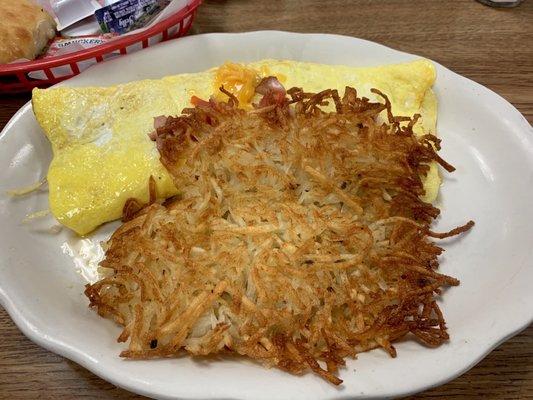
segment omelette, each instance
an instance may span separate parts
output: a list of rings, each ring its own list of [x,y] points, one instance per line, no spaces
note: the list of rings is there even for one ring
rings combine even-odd
[[[416,134],[435,133],[437,106],[436,98],[431,88],[436,78],[435,67],[427,60],[423,59],[407,63],[365,68],[329,65],[283,60],[265,60],[244,64],[228,63],[204,72],[174,75],[155,80],[143,80],[107,87],[97,87],[34,89],[32,99],[35,116],[51,143],[53,155],[48,174],[50,210],[58,221],[81,235],[85,235],[104,223],[121,217],[124,205],[129,198],[148,201],[148,182],[151,176],[155,179],[157,197],[167,198],[179,193],[166,169],[161,164],[156,146],[147,135],[154,130],[154,117],[180,114],[183,109],[191,106],[191,99],[208,99],[212,96],[219,96],[218,87],[223,86],[237,97],[242,108],[252,107],[255,87],[262,77],[275,76],[286,88],[299,87],[308,92],[318,92],[325,89],[337,89],[342,93],[346,86],[355,87],[360,95],[375,101],[380,100],[370,89],[375,88],[388,95],[394,115],[412,116],[417,113],[422,116],[414,129]],[[437,166],[434,162],[424,180],[425,195],[423,201],[432,202],[437,198],[440,182]]]

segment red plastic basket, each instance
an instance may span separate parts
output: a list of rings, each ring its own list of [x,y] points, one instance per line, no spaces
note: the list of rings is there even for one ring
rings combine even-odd
[[[101,62],[119,55],[124,55],[150,46],[159,42],[184,36],[191,27],[196,11],[202,0],[192,0],[189,5],[178,12],[143,32],[126,36],[92,48],[55,57],[25,62],[0,65],[0,93],[13,93],[30,91],[35,87],[46,87],[72,77],[80,73],[90,61]],[[47,79],[33,79],[27,75],[33,71],[42,74]],[[67,66],[68,71],[64,72]]]

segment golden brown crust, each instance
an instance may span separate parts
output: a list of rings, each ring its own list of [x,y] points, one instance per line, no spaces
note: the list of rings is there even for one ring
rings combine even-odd
[[[298,375],[310,370],[337,386],[342,382],[336,375],[345,358],[380,346],[393,357],[397,355],[392,343],[410,333],[428,346],[438,346],[448,339],[444,318],[436,300],[443,286],[460,284],[458,280],[436,271],[441,248],[429,238],[447,237],[468,230],[473,223],[441,235],[428,229],[440,210],[419,199],[424,190],[420,177],[427,172],[427,163],[437,160],[434,137],[417,138],[411,130],[417,118],[394,117],[384,94],[385,105],[358,97],[355,89],[347,88],[342,99],[334,89],[311,95],[296,88],[288,90],[289,98],[270,96],[264,106],[248,112],[238,108],[238,100],[230,94],[228,102],[202,101],[156,129],[155,139],[163,162],[183,194],[163,204],[154,202],[139,210],[137,203],[125,210],[125,223],[111,236],[102,266],[108,271],[105,278],[86,288],[86,294],[98,313],[125,326],[118,340],[129,344],[121,356],[129,358],[174,357],[185,351],[196,357],[224,352],[242,355]],[[335,103],[337,112],[327,113],[320,109],[328,100]],[[383,123],[378,115],[387,110],[388,121]]]
[[[0,63],[8,63],[21,58],[25,58],[31,60],[37,57],[45,47],[50,39],[54,37],[55,33],[55,23],[49,14],[36,4],[28,0],[0,0],[0,18],[2,22],[0,25]]]

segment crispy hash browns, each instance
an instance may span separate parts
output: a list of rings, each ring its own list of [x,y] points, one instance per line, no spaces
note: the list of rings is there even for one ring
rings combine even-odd
[[[101,265],[105,277],[93,285],[87,285],[86,294],[100,315],[113,319],[124,328],[117,341],[129,343],[120,356],[135,359],[176,356],[186,352],[195,356],[236,353],[298,375],[311,370],[335,385],[342,382],[336,375],[346,358],[380,346],[393,357],[397,355],[392,343],[410,333],[425,345],[437,346],[448,339],[444,318],[436,300],[443,286],[458,285],[458,279],[437,272],[440,248],[431,238],[445,238],[470,229],[472,222],[446,233],[433,233],[429,227],[440,211],[419,199],[424,191],[421,179],[427,172],[429,163],[436,161],[450,172],[454,169],[437,155],[440,140],[430,134],[417,138],[411,130],[419,117],[393,117],[387,96],[376,90],[372,91],[384,99],[382,104],[358,97],[355,89],[347,87],[342,99],[334,89],[312,95],[294,87],[281,97],[262,88],[263,100],[251,110],[240,109],[236,98],[221,88],[228,96],[228,102],[198,100],[179,117],[170,117],[152,134],[163,162],[182,194],[161,204],[156,202],[155,183],[150,179],[150,204],[144,206],[132,198],[124,208],[124,222],[106,244],[106,256]],[[329,101],[337,111],[323,111]]]

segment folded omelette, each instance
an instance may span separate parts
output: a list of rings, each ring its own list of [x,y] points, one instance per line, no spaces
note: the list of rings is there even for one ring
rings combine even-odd
[[[418,112],[422,117],[415,128],[416,134],[435,133],[436,117],[436,98],[431,88],[435,80],[435,68],[429,61],[423,59],[408,63],[366,68],[328,65],[291,61],[266,60],[245,64],[228,64],[203,72],[170,76],[157,80],[144,80],[108,87],[98,87],[34,89],[32,100],[35,116],[52,145],[53,157],[48,173],[50,210],[59,222],[81,235],[87,234],[103,223],[120,218],[125,201],[132,197],[148,201],[148,183],[150,175],[155,178],[158,198],[167,198],[179,193],[159,159],[158,151],[148,135],[154,128],[154,117],[162,115],[178,115],[183,108],[191,107],[191,96],[207,100],[222,85],[239,94],[240,103],[246,108],[252,97],[245,89],[253,86],[254,79],[274,75],[286,88],[299,87],[310,93],[333,88],[343,94],[345,86],[355,87],[359,94],[375,101],[382,101],[369,91],[375,87],[390,98],[393,114],[411,116]],[[424,183],[426,192],[424,200],[434,201],[438,193],[440,181],[436,164],[432,165]]]

